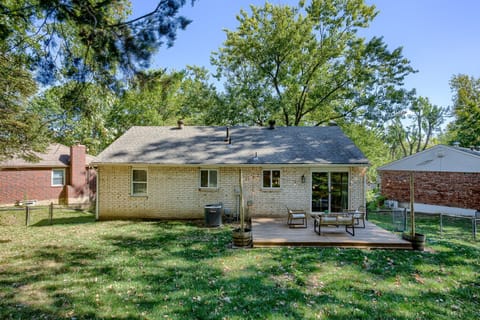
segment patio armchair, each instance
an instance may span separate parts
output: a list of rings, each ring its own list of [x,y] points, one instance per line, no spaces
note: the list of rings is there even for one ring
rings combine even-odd
[[[291,228],[307,228],[307,215],[305,210],[301,209],[291,209],[287,207],[288,214],[287,223],[290,229]]]
[[[346,209],[345,212],[352,214],[355,221],[355,226],[358,228],[365,228],[365,219],[366,213],[365,206],[361,205],[363,206],[359,206],[358,209]],[[360,225],[360,220],[363,223],[361,224]]]

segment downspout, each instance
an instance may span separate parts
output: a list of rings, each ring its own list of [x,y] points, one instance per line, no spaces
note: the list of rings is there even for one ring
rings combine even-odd
[[[99,168],[97,167],[95,179],[96,179],[96,184],[95,201],[95,216],[97,222],[99,219]]]

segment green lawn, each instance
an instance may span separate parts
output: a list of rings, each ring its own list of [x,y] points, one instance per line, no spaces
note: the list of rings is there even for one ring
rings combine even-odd
[[[135,319],[451,319],[480,319],[480,241],[472,239],[469,221],[446,220],[443,236],[439,234],[438,218],[418,218],[418,231],[427,235],[426,252],[317,248],[231,249],[231,227],[207,228],[188,222],[153,222],[125,221],[95,222],[92,214],[72,211],[55,214],[53,224],[49,225],[47,212],[33,211],[30,227],[25,227],[24,213],[0,212],[0,319],[75,319],[108,318]],[[371,220],[388,228],[390,220],[383,216],[370,215]]]

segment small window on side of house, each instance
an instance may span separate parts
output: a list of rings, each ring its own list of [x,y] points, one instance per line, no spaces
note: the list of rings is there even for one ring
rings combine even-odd
[[[218,186],[218,170],[212,169],[201,169],[200,172],[200,188],[217,188]]]
[[[134,196],[143,196],[147,195],[147,182],[148,174],[146,169],[145,169],[136,168],[132,169],[132,185],[131,194]]]
[[[53,169],[52,172],[51,181],[51,185],[54,186],[64,186],[65,184],[65,169]]]
[[[272,189],[276,189],[280,188],[281,184],[280,185],[281,178],[281,174],[280,170],[263,170],[263,188]]]

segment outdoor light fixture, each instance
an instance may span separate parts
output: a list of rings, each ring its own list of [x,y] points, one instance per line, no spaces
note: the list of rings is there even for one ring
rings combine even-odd
[[[301,180],[302,183],[305,183],[306,179],[305,180],[305,175],[302,175]]]

